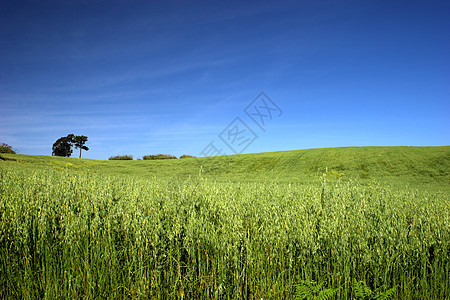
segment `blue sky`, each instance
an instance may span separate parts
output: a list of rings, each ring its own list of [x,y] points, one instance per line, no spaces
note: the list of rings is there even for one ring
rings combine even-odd
[[[113,155],[130,154],[137,158],[143,155],[161,153],[199,155],[211,142],[225,154],[261,152],[324,147],[382,145],[448,145],[450,136],[449,116],[450,100],[450,1],[145,1],[2,1],[0,5],[0,141],[11,145],[23,154],[51,155],[53,142],[69,133],[88,136],[90,150],[82,155],[86,158],[105,159]],[[243,111],[263,91],[280,110],[266,116],[264,129],[260,127]],[[243,147],[229,147],[220,135],[234,128],[239,132],[252,132],[257,137]],[[234,127],[236,118],[248,127]]]

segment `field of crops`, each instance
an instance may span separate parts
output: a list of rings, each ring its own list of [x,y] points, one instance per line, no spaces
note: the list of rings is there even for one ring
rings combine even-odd
[[[444,299],[450,295],[450,201],[448,193],[435,191],[430,192],[413,190],[396,191],[384,188],[375,182],[362,185],[357,180],[335,181],[319,180],[307,184],[271,182],[217,182],[199,175],[187,179],[118,177],[79,171],[2,168],[0,178],[0,298],[91,299],[95,298],[176,299],[294,299],[302,282],[322,284],[322,290],[337,288],[335,297],[341,299],[356,299],[353,281],[363,282],[372,290],[382,292],[395,288],[394,299]]]

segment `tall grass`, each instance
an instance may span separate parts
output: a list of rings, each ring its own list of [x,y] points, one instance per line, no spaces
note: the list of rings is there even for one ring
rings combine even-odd
[[[167,179],[138,180],[67,171],[20,171],[4,168],[0,174],[0,298],[58,298],[219,299],[271,299],[294,298],[299,281],[322,283],[329,288],[340,288],[336,295],[340,300],[353,298],[352,281],[365,282],[370,289],[383,291],[397,285],[397,299],[443,299],[450,294],[450,244],[450,202],[447,194],[412,191],[394,192],[377,185],[361,186],[356,182],[332,184],[320,181],[315,184],[245,183],[216,183],[200,177],[187,180]]]

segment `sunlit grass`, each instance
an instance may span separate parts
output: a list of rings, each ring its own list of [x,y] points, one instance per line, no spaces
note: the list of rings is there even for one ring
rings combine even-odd
[[[160,178],[176,178],[184,180],[198,175],[201,165],[203,176],[216,181],[229,182],[246,182],[251,181],[258,182],[311,183],[320,179],[327,168],[330,180],[336,180],[347,181],[355,178],[363,185],[373,180],[402,190],[410,186],[430,190],[449,190],[450,174],[450,146],[442,147],[354,147],[311,149],[290,151],[214,157],[182,159],[120,161],[122,160],[100,160],[54,157],[4,154],[5,158],[13,159],[17,161],[2,161],[2,164],[24,169],[61,169],[69,167],[73,169],[95,173],[116,176],[132,176],[138,178],[150,179],[156,176]],[[67,162],[73,165],[68,167]]]
[[[336,296],[343,300],[352,298],[352,281],[364,281],[371,289],[384,291],[396,286],[398,299],[443,299],[449,295],[450,203],[448,193],[413,190],[395,191],[387,189],[375,181],[361,185],[358,180],[338,181],[318,180],[310,183],[250,182],[218,182],[200,175],[189,179],[163,178],[142,179],[126,176],[119,177],[75,171],[64,160],[59,169],[34,170],[3,167],[0,174],[0,292],[1,298],[20,298],[75,299],[79,298],[232,299],[271,299],[294,298],[299,281],[320,282],[329,288],[340,288]]]

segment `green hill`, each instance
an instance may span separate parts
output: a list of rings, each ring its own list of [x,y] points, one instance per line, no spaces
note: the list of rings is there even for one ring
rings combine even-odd
[[[314,149],[217,157],[143,161],[116,161],[3,154],[0,163],[0,299],[79,298],[247,299],[293,299],[303,286],[338,291],[337,299],[357,298],[359,288],[378,292],[397,291],[393,299],[446,299],[450,289],[448,256],[450,235],[450,193],[449,177],[450,147],[357,147]]]
[[[154,177],[173,178],[186,178],[199,175],[219,181],[263,181],[271,180],[283,182],[308,182],[321,179],[325,172],[330,180],[339,179],[344,180],[355,179],[383,181],[395,185],[429,185],[447,189],[450,178],[450,145],[440,147],[348,147],[311,149],[214,157],[148,161],[139,160],[129,161],[116,161],[22,155],[3,154],[2,167],[46,169],[88,171],[110,175],[127,175],[148,178]]]

